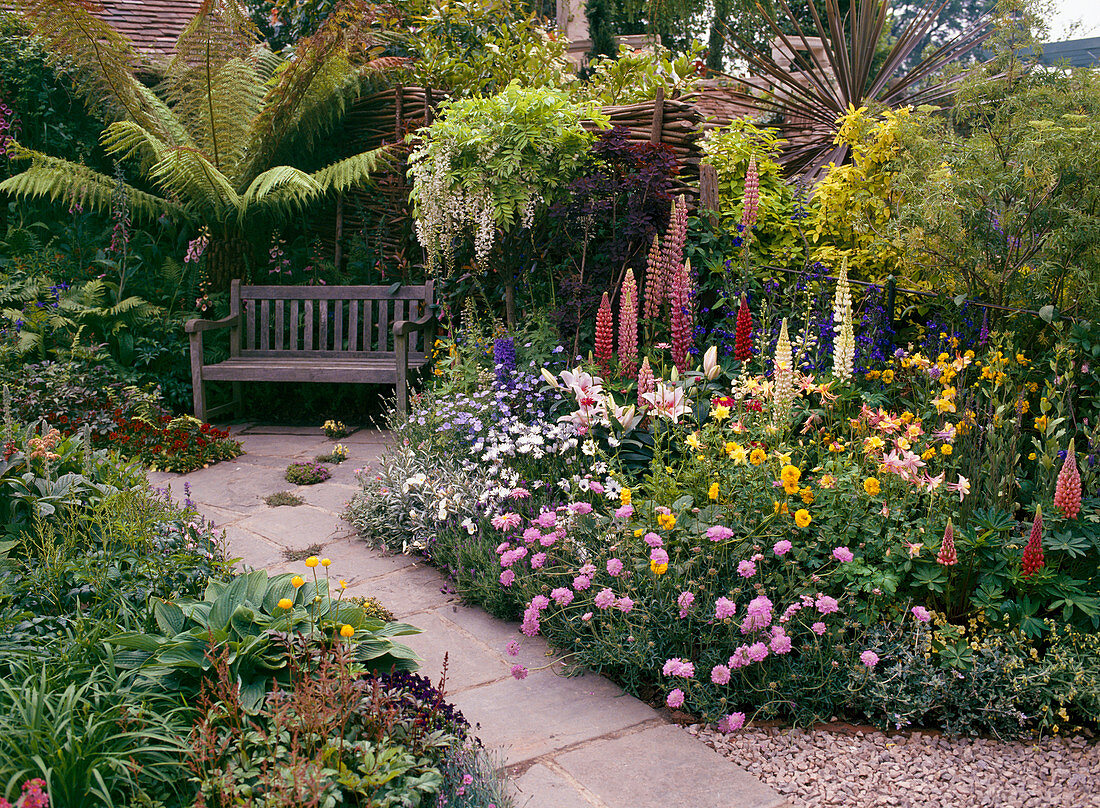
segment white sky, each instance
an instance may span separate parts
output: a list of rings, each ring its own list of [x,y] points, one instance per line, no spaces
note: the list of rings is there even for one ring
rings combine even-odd
[[[1083,38],[1091,36],[1100,36],[1100,0],[1053,0],[1056,11],[1054,18],[1050,20],[1051,40],[1056,41],[1068,38]],[[1076,31],[1071,33],[1068,28],[1077,22],[1083,23]]]

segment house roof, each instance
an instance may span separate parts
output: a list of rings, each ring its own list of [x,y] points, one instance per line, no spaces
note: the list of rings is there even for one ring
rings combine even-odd
[[[1042,51],[1039,61],[1044,64],[1051,65],[1065,64],[1071,67],[1093,67],[1100,66],[1100,37],[1088,38],[1045,43],[1042,47]]]
[[[94,12],[131,41],[138,52],[154,60],[171,54],[182,31],[198,12],[203,0],[99,0],[100,9]],[[0,12],[18,13],[14,2],[0,0]]]

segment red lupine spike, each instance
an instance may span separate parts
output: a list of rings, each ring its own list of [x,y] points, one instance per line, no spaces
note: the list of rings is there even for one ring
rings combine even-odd
[[[1021,561],[1021,573],[1026,579],[1044,567],[1044,556],[1042,546],[1042,518],[1041,505],[1037,505],[1035,515],[1028,542],[1024,549]]]
[[[609,371],[611,359],[613,355],[613,319],[609,297],[605,291],[597,314],[596,329],[596,340],[595,355],[601,369],[606,375]]]
[[[752,315],[748,305],[746,295],[742,293],[738,310],[736,323],[734,357],[736,361],[743,362],[751,357],[752,343]]]

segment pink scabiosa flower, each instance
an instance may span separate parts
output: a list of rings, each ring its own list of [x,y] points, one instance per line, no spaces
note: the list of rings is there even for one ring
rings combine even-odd
[[[1028,542],[1024,550],[1021,562],[1021,573],[1026,579],[1044,567],[1044,556],[1042,546],[1042,531],[1043,527],[1041,505],[1037,505],[1035,515]]]
[[[854,554],[846,547],[841,546],[834,549],[832,553],[833,558],[842,563],[848,563],[854,560]]]
[[[769,648],[762,642],[757,642],[750,645],[747,652],[747,656],[750,662],[762,662],[769,654]]]
[[[634,511],[633,505],[628,503],[619,507],[619,508],[614,511],[615,518],[624,519],[628,519],[633,515]]]
[[[691,607],[694,602],[695,598],[694,594],[690,592],[685,591],[680,593],[677,599],[677,604],[679,608],[679,616],[681,619],[686,618]]]
[[[644,309],[643,313],[646,318],[651,320],[658,319],[665,294],[661,243],[656,233],[652,242],[647,261]]]
[[[811,625],[811,631],[820,636],[824,634],[826,630],[826,627],[824,623],[819,620]]]
[[[594,603],[599,609],[604,610],[608,609],[615,603],[616,599],[614,592],[610,588],[605,588],[595,595]]]
[[[815,607],[820,614],[825,615],[838,612],[839,606],[838,601],[833,597],[823,594],[819,594],[815,600]]]
[[[551,510],[546,510],[541,512],[539,516],[536,520],[540,527],[546,529],[554,527],[557,521],[557,515],[555,511]]]
[[[860,660],[867,668],[872,669],[879,663],[879,656],[874,652],[870,650],[864,650],[860,656]]]
[[[633,608],[635,604],[631,598],[623,596],[616,601],[615,606],[616,609],[625,614],[630,612]]]
[[[764,595],[759,595],[750,602],[746,609],[747,618],[742,624],[740,629],[743,634],[767,627],[771,624],[773,615],[773,602]]]
[[[663,538],[658,534],[651,532],[644,534],[643,541],[651,548],[663,547]]]
[[[720,597],[716,600],[715,607],[715,615],[716,619],[721,620],[731,617],[735,614],[736,608],[735,603],[726,597]]]
[[[694,677],[694,664],[689,661],[685,661],[680,658],[669,658],[664,664],[662,670],[663,675],[668,676],[686,678],[690,678]]]
[[[1071,439],[1067,451],[1063,466],[1058,475],[1054,495],[1054,505],[1062,511],[1066,518],[1075,519],[1080,511],[1081,507],[1081,479],[1076,460],[1075,451],[1075,441]]]
[[[755,575],[757,570],[754,562],[750,560],[742,560],[738,565],[737,571],[739,576],[745,578],[749,578]]]
[[[792,543],[787,540],[779,540],[773,547],[773,553],[777,556],[781,557],[788,553],[792,548]]]
[[[778,655],[788,654],[792,648],[792,642],[790,638],[780,626],[773,627],[771,639],[769,645],[771,652]]]
[[[651,562],[658,565],[667,564],[669,563],[669,557],[667,552],[662,548],[657,547],[651,550],[649,558]]]
[[[743,238],[748,239],[757,219],[759,200],[759,175],[755,155],[750,158],[746,172],[742,210],[741,226]]]
[[[656,392],[656,382],[649,362],[648,357],[644,357],[638,372],[637,383],[637,405],[641,410],[651,405],[645,396]]]
[[[731,733],[741,729],[746,724],[746,715],[742,712],[736,712],[728,715],[724,718],[720,720],[717,726],[718,730],[722,732]]]
[[[746,295],[742,293],[737,314],[735,336],[734,359],[739,362],[743,362],[751,357],[752,349],[752,315],[748,305]]]
[[[520,680],[525,679],[529,673],[528,669],[524,666],[517,663],[512,666],[511,670],[511,674],[515,679]]]
[[[669,708],[675,709],[680,707],[684,704],[685,698],[683,691],[679,688],[675,688],[666,696],[666,703]]]
[[[524,613],[520,629],[521,633],[527,636],[535,636],[539,633],[540,629],[539,611],[529,607]]]
[[[593,612],[585,612],[581,618],[583,622],[590,622],[593,617]]]
[[[596,333],[595,356],[601,370],[605,376],[609,373],[611,360],[614,354],[613,337],[613,318],[610,301],[607,292],[604,291],[596,320]]]
[[[606,564],[607,573],[613,577],[617,577],[623,572],[623,562],[617,558],[610,558]]]
[[[574,502],[569,505],[568,508],[571,513],[579,515],[583,515],[591,513],[593,509],[591,504],[586,502]]]
[[[573,587],[577,592],[588,590],[591,585],[591,580],[588,576],[579,575],[574,578]]]
[[[542,535],[540,529],[536,526],[532,525],[524,530],[522,537],[525,542],[529,544],[540,539]]]
[[[718,542],[727,540],[733,537],[734,533],[730,528],[722,525],[714,525],[708,529],[706,534],[708,539],[713,542]]]
[[[729,667],[720,664],[714,666],[711,671],[710,677],[712,682],[717,685],[725,685],[729,683],[731,677],[731,673]]]
[[[546,553],[540,552],[531,556],[530,563],[531,569],[539,569],[543,567],[546,561],[547,557]]]
[[[510,569],[506,569],[499,575],[499,581],[504,587],[509,587],[513,584],[515,577],[514,571]]]
[[[552,590],[550,596],[558,605],[565,606],[572,602],[575,596],[573,591],[566,587],[560,587]]]
[[[515,656],[519,654],[520,648],[520,643],[516,640],[510,640],[506,647],[507,654],[511,656]]]
[[[938,563],[944,566],[953,566],[958,563],[958,559],[954,539],[953,525],[950,517],[947,523],[939,552],[936,559]]]
[[[924,606],[913,606],[910,611],[918,622],[926,623],[931,620],[931,613]]]
[[[633,270],[628,268],[620,290],[620,304],[619,337],[618,345],[620,366],[624,376],[633,376],[637,369],[638,316],[638,302],[637,287]]]

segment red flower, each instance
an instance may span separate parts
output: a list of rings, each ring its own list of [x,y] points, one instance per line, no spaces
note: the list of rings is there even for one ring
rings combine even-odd
[[[743,362],[751,356],[752,342],[752,315],[747,303],[746,295],[742,293],[737,315],[735,335],[735,343],[734,356],[735,360]]]
[[[1057,478],[1054,496],[1054,505],[1060,509],[1067,518],[1075,519],[1081,508],[1081,478],[1076,462],[1074,441],[1071,440],[1068,448],[1063,466]]]
[[[941,548],[937,557],[937,562],[944,566],[952,566],[958,563],[957,553],[955,546],[952,520],[949,518],[941,545]]]
[[[1042,522],[1041,505],[1037,505],[1035,515],[1028,542],[1024,550],[1021,561],[1021,573],[1026,579],[1044,567],[1044,557],[1042,547]]]

